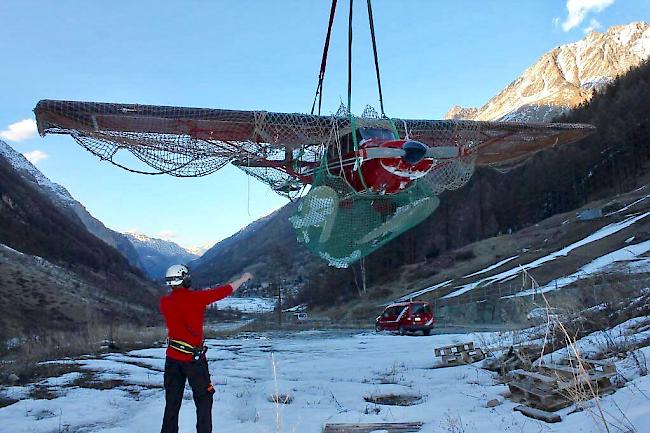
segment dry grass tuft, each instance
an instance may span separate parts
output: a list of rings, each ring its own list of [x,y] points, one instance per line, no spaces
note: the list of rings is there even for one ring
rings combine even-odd
[[[68,332],[58,331],[47,334],[23,336],[13,339],[11,350],[7,349],[3,355],[0,364],[0,378],[6,378],[13,374],[18,376],[18,384],[32,383],[42,378],[57,376],[74,371],[80,371],[79,366],[73,363],[42,363],[48,361],[83,355],[92,355],[109,351],[124,351],[155,346],[158,343],[164,341],[165,331],[158,327],[138,327],[123,325],[110,326],[96,325],[83,330],[75,332]]]

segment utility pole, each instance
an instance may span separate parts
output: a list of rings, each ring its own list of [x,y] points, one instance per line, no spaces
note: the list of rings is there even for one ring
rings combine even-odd
[[[365,294],[367,290],[366,277],[365,259],[366,258],[362,257],[360,263],[361,268],[362,288],[363,293]]]
[[[277,287],[277,292],[278,312],[278,324],[281,328],[282,324],[282,284],[278,284]]]

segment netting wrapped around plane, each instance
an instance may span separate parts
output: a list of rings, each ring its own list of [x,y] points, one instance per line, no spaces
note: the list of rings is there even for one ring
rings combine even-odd
[[[460,188],[468,182],[473,174],[478,155],[479,146],[482,141],[482,133],[478,122],[455,122],[439,123],[439,128],[434,137],[424,132],[429,130],[425,124],[418,124],[417,121],[412,121],[407,130],[411,138],[424,142],[430,146],[458,147],[458,157],[453,159],[437,160],[433,167],[424,178],[431,188],[434,194],[440,194],[446,190],[454,190]]]
[[[166,174],[182,177],[203,176],[214,172],[230,162],[235,162],[241,166],[252,167],[265,160],[273,161],[287,149],[299,149],[306,144],[326,140],[330,131],[329,124],[316,116],[276,113],[157,106],[66,101],[40,101],[35,110],[40,133],[69,134],[82,146],[99,157],[133,171],[145,172],[138,167],[126,167],[119,161],[120,152],[128,152],[153,169],[147,174]]]
[[[164,173],[176,176],[202,176],[214,172],[229,162],[248,167],[263,166],[266,159],[276,162],[280,151],[319,147],[328,141],[333,127],[341,131],[351,128],[351,118],[345,115],[321,116],[292,113],[282,113],[109,103],[44,100],[38,103],[35,109],[39,133],[44,134],[70,134],[84,147],[104,160],[118,163],[118,153],[129,152],[153,169],[152,174]],[[534,152],[552,146],[575,141],[592,132],[592,125],[503,122],[483,122],[456,120],[410,120],[392,119],[400,137],[409,136],[431,146],[437,146],[455,136],[473,135],[476,165],[493,165],[508,164]],[[311,157],[310,152],[303,152],[307,163]],[[298,156],[287,152],[284,158]],[[291,161],[297,168],[302,164]]]
[[[331,151],[323,154],[321,164],[313,171],[312,186],[307,195],[303,197],[290,221],[296,231],[298,240],[314,253],[326,261],[330,266],[344,268],[375,251],[385,244],[421,222],[435,211],[440,202],[428,180],[420,179],[404,190],[397,193],[387,194],[366,189],[361,191],[354,188],[348,181],[349,173],[343,176],[331,173],[330,168],[338,163],[329,159],[333,155],[341,155],[341,138],[352,132],[352,128],[338,130],[339,124],[333,120],[331,137],[323,147]],[[354,119],[354,128],[374,127],[389,131],[396,128],[390,119],[382,119],[372,108],[367,107],[362,116]],[[333,118],[351,118],[343,106]],[[337,162],[343,164],[342,160]]]
[[[407,120],[382,118],[369,107],[360,118],[351,117],[345,107],[332,116],[125,104],[43,100],[35,107],[38,129],[41,134],[69,134],[84,148],[101,158],[128,170],[150,174],[166,174],[182,177],[205,176],[230,163],[269,185],[275,192],[290,197],[299,197],[311,185],[291,220],[300,241],[333,266],[344,267],[369,254],[422,221],[436,209],[439,203],[438,195],[447,190],[459,188],[468,182],[476,165],[495,166],[510,164],[545,148],[578,140],[594,130],[590,125],[501,122],[483,122],[456,120]],[[418,172],[394,190],[388,191],[382,180],[368,188],[361,168],[370,151],[391,152],[407,150],[407,142],[417,142],[413,149],[421,152],[419,161],[427,154],[428,168]],[[384,130],[392,139],[400,138],[404,148],[359,148],[357,134],[362,128]],[[404,153],[399,156],[373,156],[388,164],[393,160],[392,173],[399,173],[401,161],[408,161]],[[344,147],[341,137],[347,137]]]

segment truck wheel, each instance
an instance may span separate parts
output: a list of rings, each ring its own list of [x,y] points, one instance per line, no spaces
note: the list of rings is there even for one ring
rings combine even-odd
[[[406,335],[406,329],[404,327],[400,326],[398,331],[399,333],[399,335]]]
[[[423,331],[423,335],[425,336],[429,336],[431,333],[431,329],[424,329]]]

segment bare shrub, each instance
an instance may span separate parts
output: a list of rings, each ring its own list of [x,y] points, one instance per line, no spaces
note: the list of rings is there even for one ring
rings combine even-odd
[[[441,428],[448,433],[468,433],[475,432],[476,429],[469,430],[470,426],[462,421],[461,415],[457,413],[456,416],[449,411],[448,410],[440,423]]]

